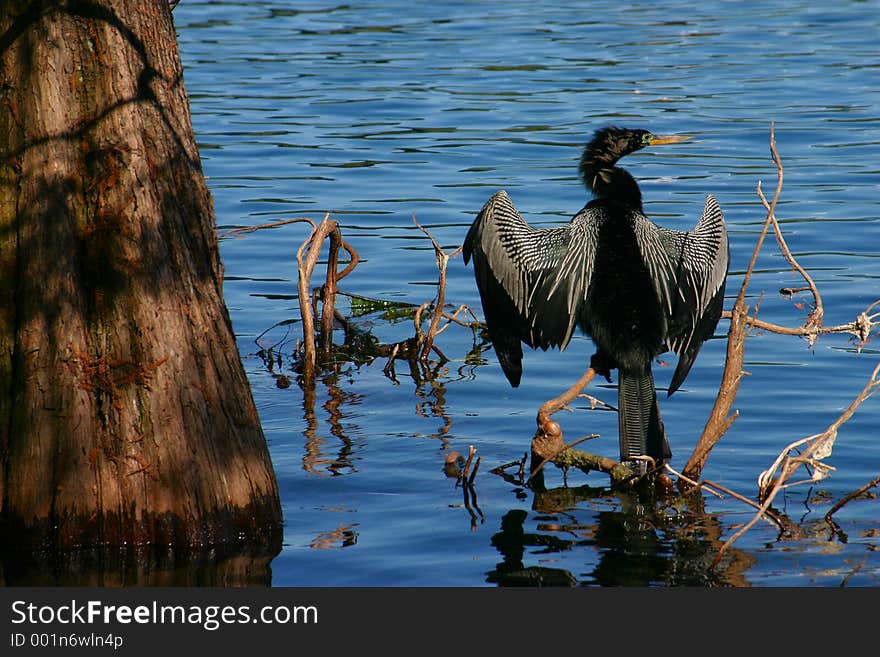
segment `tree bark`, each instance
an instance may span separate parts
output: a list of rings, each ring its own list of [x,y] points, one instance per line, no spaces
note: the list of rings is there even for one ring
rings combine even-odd
[[[280,546],[281,511],[275,475],[222,296],[222,273],[212,205],[196,147],[170,9],[166,0],[3,0],[0,19],[0,542],[37,546],[149,544],[200,546],[259,540]]]

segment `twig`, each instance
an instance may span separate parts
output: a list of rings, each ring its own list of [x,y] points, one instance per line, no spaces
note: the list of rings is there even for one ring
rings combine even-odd
[[[714,481],[703,479],[700,483],[703,485],[710,486],[739,500],[757,509],[761,506],[752,500]],[[790,521],[785,521],[782,517],[778,516],[776,512],[769,508],[765,511],[765,515],[778,526],[781,531],[791,531]]]
[[[448,320],[447,325],[453,322],[463,327],[472,328],[481,326],[482,322],[477,317],[471,308],[465,304],[461,304],[452,314],[444,313],[441,315]],[[473,321],[467,322],[458,319],[458,315],[463,312],[469,313]],[[439,333],[446,329],[446,325],[437,332]]]
[[[481,457],[478,456],[474,464],[474,468],[467,481],[468,486],[473,487],[473,483],[479,469],[481,462]]]
[[[721,546],[718,552],[709,567],[710,571],[714,569],[720,561],[724,553],[737,539],[748,531],[764,514],[770,506],[775,496],[779,492],[780,488],[774,488],[762,505],[758,508],[758,512],[747,524],[742,527]]]
[[[774,210],[768,202],[759,188],[758,194],[766,210],[771,217],[777,242],[781,252],[791,265],[802,276],[814,298],[814,310],[810,313],[807,321],[804,327],[821,327],[824,314],[824,309],[821,297],[814,281],[808,273],[796,260],[790,250],[785,240],[775,214]]]
[[[788,446],[782,453],[788,453],[804,444],[808,445],[800,457],[790,460],[794,465],[789,474],[782,470],[780,475],[775,481],[772,477],[779,465],[780,458],[766,471],[759,476],[759,490],[763,493],[773,482],[777,486],[784,485],[800,464],[814,468],[813,481],[823,478],[831,467],[820,462],[830,454],[839,427],[849,420],[863,402],[872,396],[880,385],[880,363],[873,371],[868,381],[859,394],[837,419],[823,432],[795,442]]]
[[[321,291],[322,306],[321,325],[321,346],[325,356],[330,354],[332,344],[332,337],[335,315],[335,304],[337,289],[337,276],[338,254],[341,241],[341,237],[337,225],[330,233],[330,241],[325,283]]]
[[[861,496],[870,489],[880,484],[880,476],[874,479],[857,489],[851,492],[839,501],[825,514],[824,519],[828,524],[832,531],[832,536],[835,534],[840,534],[840,530],[832,519],[833,514],[852,500]]]
[[[295,218],[294,219],[290,219],[253,226],[241,227],[230,229],[218,235],[218,239],[223,239],[232,235],[239,234],[244,234],[260,230],[274,228],[294,223],[309,222],[314,229],[315,224],[310,218]]]
[[[704,489],[719,498],[723,498],[723,495],[714,489],[716,486],[708,484],[705,480],[700,482],[690,479],[670,466],[667,462],[663,464],[664,469],[681,479],[685,479],[686,481],[694,490],[699,489]]]
[[[433,347],[434,340],[439,331],[439,326],[443,313],[446,283],[446,272],[449,259],[459,254],[463,250],[463,245],[446,254],[430,232],[419,224],[414,214],[413,222],[430,240],[433,246],[439,272],[438,289],[431,324],[428,332],[424,339],[424,343],[421,350],[420,359],[424,361]]]
[[[528,457],[528,452],[526,452],[520,460],[512,461],[493,468],[489,471],[493,474],[510,477],[504,473],[508,469],[517,466],[518,470],[517,479],[520,484],[524,483],[524,477],[525,467]]]
[[[471,464],[476,453],[476,450],[473,445],[469,445],[469,450],[468,457],[462,472],[461,479],[462,482],[466,482],[469,478],[469,472]]]
[[[590,404],[591,410],[594,410],[598,407],[617,412],[618,408],[594,396],[584,393],[582,393],[578,395],[578,398],[589,400]]]
[[[880,305],[880,299],[871,304],[852,321],[848,323],[827,327],[809,321],[802,326],[792,327],[767,322],[752,316],[746,316],[744,320],[748,325],[758,329],[780,334],[805,337],[811,345],[818,336],[840,333],[850,333],[857,341],[856,345],[859,350],[867,344],[875,328],[880,325],[880,313],[871,313],[874,309]],[[722,311],[722,318],[731,319],[732,311]]]
[[[309,380],[313,374],[316,361],[316,355],[314,329],[314,315],[312,309],[310,290],[311,275],[318,257],[322,240],[317,239],[318,228],[311,220],[312,230],[309,236],[301,245],[297,251],[298,273],[298,288],[300,312],[303,326],[304,373]],[[324,226],[329,220],[329,213],[327,213],[321,225]],[[308,248],[308,256],[305,255]]]

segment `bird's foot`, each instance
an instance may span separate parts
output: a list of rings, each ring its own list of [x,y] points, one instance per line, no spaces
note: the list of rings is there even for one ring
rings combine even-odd
[[[641,458],[630,458],[620,462],[624,465],[632,472],[633,476],[642,476],[646,474],[648,470],[648,461]]]
[[[657,501],[659,499],[669,500],[673,497],[674,489],[674,483],[665,471],[662,461],[658,461],[646,456],[640,456],[622,460],[621,463],[630,474],[624,478],[631,489],[637,491],[640,499]]]
[[[627,466],[634,474],[639,476],[651,473],[662,473],[664,460],[657,460],[652,457],[645,455],[639,455],[633,456],[627,459],[622,459],[621,463]]]

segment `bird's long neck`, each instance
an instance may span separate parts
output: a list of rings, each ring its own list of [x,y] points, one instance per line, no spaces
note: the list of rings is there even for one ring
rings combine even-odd
[[[590,152],[585,152],[580,163],[580,174],[586,186],[590,189],[597,199],[610,201],[631,207],[639,212],[643,212],[641,192],[637,183],[631,174],[624,169],[616,165],[616,161],[598,157],[591,157]]]

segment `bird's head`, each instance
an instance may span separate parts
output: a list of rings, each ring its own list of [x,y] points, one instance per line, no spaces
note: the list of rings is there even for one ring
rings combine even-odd
[[[624,190],[631,196],[638,196],[632,200],[640,202],[640,194],[634,180],[624,171],[616,167],[618,160],[629,154],[649,146],[677,143],[689,138],[685,136],[658,136],[646,130],[620,128],[613,125],[597,130],[585,148],[581,158],[579,170],[584,183],[598,196],[608,195],[612,191],[622,194]],[[635,190],[630,189],[635,185]]]

